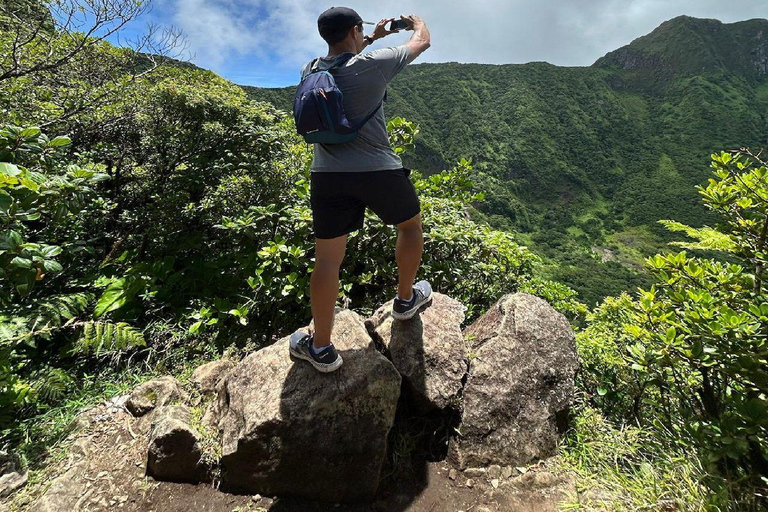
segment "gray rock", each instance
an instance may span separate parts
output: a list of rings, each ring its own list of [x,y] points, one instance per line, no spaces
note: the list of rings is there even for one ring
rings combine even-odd
[[[218,400],[213,400],[215,401],[210,402],[205,405],[204,413],[203,417],[201,421],[204,426],[211,428],[217,428],[220,420],[220,409]]]
[[[467,347],[461,328],[466,308],[459,302],[445,295],[434,292],[431,305],[408,321],[393,320],[391,313],[393,300],[387,303],[377,310],[371,318],[366,321],[366,327],[387,354],[407,385],[414,400],[415,411],[422,413],[437,409],[441,410],[451,406],[459,407],[456,402],[463,385],[462,380],[467,374]]]
[[[477,468],[471,467],[463,470],[464,475],[469,478],[481,478],[485,477],[487,471],[486,468]]]
[[[75,506],[83,493],[83,477],[88,471],[88,459],[93,457],[95,449],[92,442],[86,438],[78,438],[71,446],[67,467],[67,471],[63,474],[54,478],[45,494],[32,503],[28,509],[37,512],[59,512],[63,510],[75,510]]]
[[[519,293],[505,296],[464,332],[470,337],[470,374],[463,393],[464,410],[460,437],[451,447],[452,456],[461,468],[494,464],[518,466],[555,453],[559,431],[564,428],[564,420],[573,400],[575,375],[578,365],[574,334],[567,320],[542,299],[528,294]]]
[[[146,414],[154,409],[168,404],[174,401],[184,401],[189,398],[176,379],[170,376],[165,376],[160,378],[148,381],[137,386],[131,393],[125,404],[130,413],[138,417]]]
[[[9,496],[27,483],[28,477],[28,471],[22,468],[20,459],[16,456],[0,450],[0,499]]]
[[[114,414],[127,410],[126,404],[130,397],[130,393],[125,395],[116,396],[106,401],[105,404],[107,407],[107,412]]]
[[[219,396],[221,415],[219,425],[223,433],[221,489],[266,495],[297,495],[320,501],[337,502],[370,499],[376,491],[385,454],[387,435],[393,423],[400,390],[400,376],[390,362],[376,350],[360,316],[344,309],[336,315],[332,339],[344,360],[343,367],[330,374],[319,373],[306,361],[292,359],[289,355],[287,337],[243,359],[225,379]]]
[[[146,473],[156,479],[166,481],[195,483],[199,482],[204,471],[200,464],[202,454],[199,443],[200,439],[200,434],[190,426],[191,418],[191,410],[185,406],[163,406],[156,411],[150,436]]]
[[[191,376],[191,382],[204,394],[215,392],[218,384],[234,366],[234,362],[227,359],[221,359],[198,366]]]
[[[502,471],[500,466],[495,464],[488,467],[486,475],[489,480],[498,479],[499,479],[501,475],[501,471]]]

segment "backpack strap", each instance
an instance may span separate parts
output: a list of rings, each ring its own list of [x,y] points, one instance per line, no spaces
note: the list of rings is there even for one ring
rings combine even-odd
[[[384,103],[382,102],[381,101],[367,117],[355,126],[355,131],[359,131],[376,113],[382,105]]]
[[[339,55],[331,66],[323,70],[319,69],[319,65],[321,58],[316,58],[311,61],[305,68],[302,74],[301,78],[302,80],[310,74],[315,73],[321,71],[327,71],[329,72],[334,69],[338,68],[342,66],[353,57],[356,55],[351,52],[346,52],[343,54]]]

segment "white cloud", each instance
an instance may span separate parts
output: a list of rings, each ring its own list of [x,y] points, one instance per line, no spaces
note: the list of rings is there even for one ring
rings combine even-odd
[[[768,15],[767,0],[585,0],[475,0],[471,2],[455,0],[388,1],[360,0],[350,5],[367,21],[413,13],[420,15],[426,21],[432,36],[432,46],[418,62],[443,62],[452,61],[501,64],[546,61],[559,65],[582,66],[652,30],[663,21],[682,14],[730,22]],[[174,0],[173,22],[187,34],[197,65],[214,69],[225,65],[228,59],[250,56],[255,60],[269,59],[285,69],[299,66],[311,58],[324,53],[327,48],[317,32],[316,21],[318,15],[329,6],[306,0]],[[411,36],[405,31],[376,44],[401,44]]]

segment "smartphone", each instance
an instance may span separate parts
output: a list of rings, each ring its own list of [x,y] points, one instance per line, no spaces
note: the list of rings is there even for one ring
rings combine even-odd
[[[407,28],[407,23],[403,20],[396,20],[391,23],[391,24],[389,28],[390,31],[397,30],[402,30]]]

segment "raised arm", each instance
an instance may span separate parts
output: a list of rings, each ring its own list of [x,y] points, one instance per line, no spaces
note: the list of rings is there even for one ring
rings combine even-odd
[[[406,44],[410,50],[410,54],[407,60],[408,65],[422,53],[431,46],[430,39],[430,33],[424,21],[419,17],[415,15],[410,15],[408,16],[401,16],[401,19],[405,21],[407,25],[406,30],[413,30],[414,32],[410,39]]]

